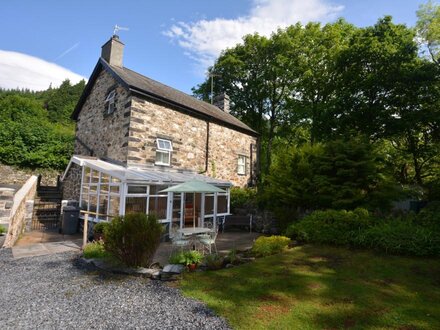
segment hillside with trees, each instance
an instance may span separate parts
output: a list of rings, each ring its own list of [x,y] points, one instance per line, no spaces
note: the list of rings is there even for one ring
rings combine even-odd
[[[65,80],[58,88],[51,88],[41,92],[34,92],[27,90],[0,90],[0,163],[29,169],[46,168],[61,170],[65,168],[73,152],[74,130],[74,124],[70,116],[85,86],[84,80],[73,86],[69,80]]]

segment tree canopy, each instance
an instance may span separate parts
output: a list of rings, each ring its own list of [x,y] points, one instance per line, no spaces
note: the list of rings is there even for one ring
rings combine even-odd
[[[72,86],[67,79],[59,88],[51,88],[42,92],[35,92],[15,90],[0,90],[0,162],[5,164],[33,168],[47,168],[64,169],[73,153],[74,125],[69,117],[84,87],[84,81]]]

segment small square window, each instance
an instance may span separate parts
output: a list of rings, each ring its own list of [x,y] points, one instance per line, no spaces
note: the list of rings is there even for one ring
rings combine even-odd
[[[156,159],[155,163],[158,165],[163,165],[170,166],[171,160],[171,153],[173,150],[171,141],[163,139],[157,139],[156,142],[157,147],[156,152]]]
[[[238,156],[237,173],[237,174],[241,175],[245,175],[246,173],[246,156],[240,155]]]

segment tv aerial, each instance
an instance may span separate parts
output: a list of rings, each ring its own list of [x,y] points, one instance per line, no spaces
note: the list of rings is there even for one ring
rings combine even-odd
[[[116,25],[115,24],[113,34],[114,36],[117,35],[118,32],[121,31],[129,31],[129,28],[127,27],[123,27]]]

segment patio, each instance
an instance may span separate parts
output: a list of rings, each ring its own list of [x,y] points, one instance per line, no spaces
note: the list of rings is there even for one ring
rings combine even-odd
[[[261,235],[260,233],[240,231],[231,231],[229,232],[219,233],[216,240],[217,249],[219,254],[225,255],[229,253],[232,249],[241,250],[246,250],[251,248],[255,239]],[[158,262],[162,265],[168,264],[168,258],[169,258],[173,248],[171,242],[162,242],[156,252],[154,259],[154,262]]]

